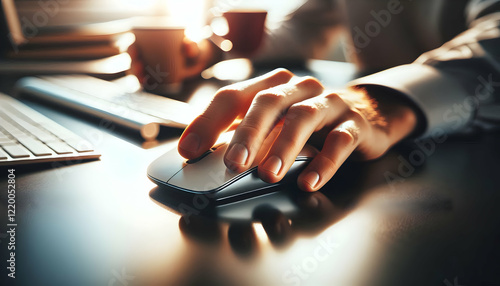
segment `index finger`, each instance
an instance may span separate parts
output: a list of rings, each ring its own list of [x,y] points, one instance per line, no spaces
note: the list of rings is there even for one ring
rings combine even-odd
[[[278,69],[259,77],[242,82],[230,85],[219,90],[215,95],[212,101],[204,112],[197,117],[184,131],[179,141],[178,150],[181,156],[189,159],[199,157],[207,150],[213,146],[220,134],[227,130],[238,117],[243,117],[247,111],[255,95],[261,90],[265,89],[288,82],[294,75],[286,69]]]

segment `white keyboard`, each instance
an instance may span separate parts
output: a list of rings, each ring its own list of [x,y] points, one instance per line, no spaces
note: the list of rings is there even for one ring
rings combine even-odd
[[[16,85],[17,94],[22,96],[27,95],[44,100],[104,119],[119,125],[139,131],[144,140],[153,140],[158,136],[161,126],[165,126],[177,128],[184,128],[196,117],[196,112],[190,105],[184,102],[141,91],[131,93],[118,84],[93,77],[84,75],[55,75],[51,76],[27,77],[20,80]]]
[[[0,93],[0,166],[59,161],[67,160],[73,162],[78,162],[85,159],[95,159],[100,157],[100,154],[94,150],[93,145],[72,132],[18,101],[6,95]]]

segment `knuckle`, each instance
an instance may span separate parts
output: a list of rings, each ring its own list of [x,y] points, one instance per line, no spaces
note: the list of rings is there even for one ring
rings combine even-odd
[[[286,82],[293,78],[294,76],[294,74],[288,70],[283,68],[278,68],[265,75],[264,74],[264,79],[265,79],[272,82]]]
[[[355,122],[359,122],[363,117],[360,112],[355,109],[351,108],[348,108],[344,113],[344,117],[347,119],[352,120]]]
[[[320,81],[317,79],[311,76],[304,76],[299,79],[297,83],[297,86],[307,88],[305,89],[318,90],[323,90],[324,88]]]
[[[259,128],[259,125],[255,122],[248,122],[248,121],[243,124],[237,127],[238,138],[241,139],[240,141],[248,142],[250,138],[255,138],[259,137],[259,133],[261,132],[261,128]]]
[[[283,68],[278,68],[274,70],[273,71],[271,77],[284,78],[290,78],[294,76],[294,74],[287,69]]]
[[[346,111],[346,115],[345,117],[355,122],[357,126],[361,127],[361,128],[365,129],[368,124],[369,124],[366,118],[359,110],[355,109],[349,109]]]
[[[285,100],[286,94],[281,90],[274,88],[270,88],[272,89],[269,89],[258,92],[255,98],[255,102],[259,104],[268,104],[281,106],[282,104]]]
[[[238,109],[240,104],[240,92],[233,89],[223,88],[216,92],[216,93],[202,114],[202,115],[206,115],[210,114],[210,116],[220,113],[221,107],[232,109]]]
[[[210,103],[210,106],[219,107],[223,106],[227,109],[239,109],[246,105],[250,103],[248,98],[245,96],[244,92],[237,88],[233,88],[232,86],[228,86],[220,89],[214,96]]]
[[[339,143],[343,145],[349,145],[355,142],[355,138],[353,133],[346,129],[337,129],[332,132],[332,136],[334,136],[334,140]]]
[[[284,91],[273,88],[258,92],[253,101],[253,105],[261,110],[266,110],[277,108],[281,109],[286,107],[286,101],[287,103],[286,94]]]
[[[328,92],[325,96],[325,98],[329,100],[334,102],[338,102],[343,101],[341,97],[338,93],[332,92]]]
[[[234,142],[239,142],[246,145],[250,148],[257,148],[254,146],[261,146],[266,138],[270,131],[270,127],[263,125],[263,124],[259,117],[255,116],[251,116],[249,117],[245,117],[242,123],[237,127],[234,135],[232,140],[237,140]]]
[[[215,94],[213,100],[214,101],[222,101],[224,102],[229,101],[233,101],[242,93],[231,85],[219,89]]]
[[[319,104],[309,104],[301,102],[302,103],[297,103],[292,105],[289,109],[287,116],[291,118],[302,117],[315,117],[319,115],[321,107]]]

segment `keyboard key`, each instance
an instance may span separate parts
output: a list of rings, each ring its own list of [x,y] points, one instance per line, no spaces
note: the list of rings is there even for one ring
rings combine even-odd
[[[21,130],[13,125],[2,118],[0,118],[0,126],[2,126],[2,128],[10,134],[15,136],[25,134]]]
[[[20,116],[16,117],[14,113],[8,113],[6,114],[11,115],[18,125],[25,129],[29,133],[36,136],[39,139],[44,142],[51,141],[55,140],[58,141],[57,137],[51,134],[34,122],[30,123],[26,120],[21,119]]]
[[[58,138],[56,134],[65,139],[74,141],[74,145],[82,151],[92,149],[88,142],[84,143],[79,143],[82,139],[77,135],[37,112],[15,99],[0,93],[0,166],[8,166],[21,164],[56,161],[70,156],[84,160],[87,159],[96,159],[100,157],[100,154],[94,151],[80,153]]]
[[[0,150],[0,160],[7,160],[8,158],[6,153],[1,149]]]
[[[0,131],[0,145],[11,144],[11,143],[15,143],[15,140],[14,140]]]
[[[22,127],[28,130],[29,130],[29,128],[34,126],[28,121],[32,121],[24,115],[19,113],[16,109],[9,106],[9,110],[5,109],[2,110],[10,119],[11,120]]]
[[[47,122],[51,122],[51,120],[34,110],[22,104],[18,104],[20,103],[15,101],[9,103],[4,100],[3,100],[1,104],[5,107],[12,111],[16,113],[17,117],[21,117],[25,120],[29,122],[36,123],[36,125],[42,125]]]
[[[22,145],[18,144],[14,144],[10,145],[6,145],[2,146],[5,151],[13,158],[19,158],[30,157],[30,154]]]
[[[35,156],[45,156],[52,155],[53,153],[51,149],[41,142],[30,137],[25,137],[23,138],[19,138],[19,142],[32,152]]]
[[[69,140],[65,142],[80,153],[85,152],[89,152],[94,151],[94,150],[91,143],[85,140]]]
[[[25,121],[19,118],[12,117],[16,120],[16,123],[30,133],[38,137],[39,136],[47,140],[52,140],[56,139],[56,137],[46,132],[39,127]]]
[[[63,140],[76,138],[75,137],[76,135],[72,132],[65,128],[55,123],[48,123],[46,127],[50,130],[52,134]]]
[[[69,154],[74,152],[73,148],[72,148],[65,143],[61,141],[57,141],[53,142],[48,142],[47,145],[58,154]]]
[[[18,141],[8,138],[0,138],[0,146],[7,145],[15,144]]]
[[[43,142],[58,141],[58,138],[51,134],[41,129],[39,129],[31,133],[35,136],[41,141]]]

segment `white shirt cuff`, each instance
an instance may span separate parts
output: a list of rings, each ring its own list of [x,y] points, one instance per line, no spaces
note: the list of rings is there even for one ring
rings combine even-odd
[[[439,133],[454,133],[459,131],[470,122],[475,112],[474,96],[469,96],[459,83],[449,75],[431,66],[419,64],[409,64],[396,67],[364,77],[352,81],[348,86],[367,87],[383,87],[392,89],[402,94],[412,101],[422,112],[426,120],[423,124],[425,130],[423,135],[427,136]]]

